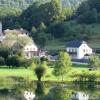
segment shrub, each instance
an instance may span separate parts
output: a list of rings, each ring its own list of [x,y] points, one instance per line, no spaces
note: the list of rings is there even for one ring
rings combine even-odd
[[[0,65],[4,65],[5,63],[5,59],[2,57],[0,57]]]
[[[35,70],[35,74],[37,75],[38,81],[41,81],[42,76],[45,74],[45,68],[43,67],[37,67]]]
[[[18,67],[19,65],[19,61],[18,56],[14,55],[13,56],[9,56],[6,61],[6,65],[9,66],[14,66]]]

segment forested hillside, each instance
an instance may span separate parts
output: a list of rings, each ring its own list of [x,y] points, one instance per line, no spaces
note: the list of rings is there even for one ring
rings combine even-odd
[[[40,2],[36,2],[33,0],[36,3],[31,4],[29,7],[23,10],[22,10],[19,8],[18,8],[4,9],[1,6],[0,15],[0,20],[2,21],[3,25],[3,29],[11,28],[9,29],[17,28],[21,28],[21,27],[29,31],[30,31],[30,35],[34,38],[35,42],[43,46],[45,46],[48,40],[53,39],[61,39],[65,41],[68,41],[74,39],[80,39],[89,40],[92,38],[94,39],[93,35],[94,37],[95,35],[96,39],[100,37],[100,31],[99,27],[100,23],[100,0],[88,0],[81,3],[77,9],[73,9],[70,7],[66,5],[70,2],[69,1],[73,4],[75,3],[70,0],[67,2],[63,3],[65,5],[62,9],[62,3],[59,0],[52,0],[49,2],[44,3],[39,1]],[[79,2],[77,0],[72,0],[78,3],[75,4],[79,4]],[[30,1],[29,3],[26,4],[30,4]],[[19,1],[21,0],[17,0]],[[62,2],[64,2],[63,0]]]
[[[6,8],[4,7],[17,8],[24,9],[28,7],[30,7],[28,6],[35,2],[45,3],[46,2],[51,1],[49,0],[0,0],[0,7]]]
[[[83,1],[87,1],[85,0],[62,0],[62,3],[63,7],[71,7],[75,9],[78,7],[79,7],[79,6]]]
[[[6,7],[19,8],[24,9],[28,7],[30,5],[35,2],[46,3],[44,2],[52,1],[50,0],[0,0],[0,7]],[[71,7],[75,8],[78,7],[81,2],[85,0],[61,0],[63,7]]]

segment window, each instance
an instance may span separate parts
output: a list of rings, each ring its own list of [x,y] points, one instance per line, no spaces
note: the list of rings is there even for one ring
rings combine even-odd
[[[83,49],[83,52],[85,52],[85,49]]]

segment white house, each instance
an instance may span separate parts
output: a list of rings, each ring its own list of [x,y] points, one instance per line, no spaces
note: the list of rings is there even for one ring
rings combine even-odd
[[[93,53],[92,48],[91,49],[85,41],[72,40],[74,41],[71,41],[67,42],[67,43],[66,47],[67,45],[66,50],[72,57],[78,58],[76,59],[81,59],[85,57],[87,55],[91,55]]]
[[[25,46],[24,45],[24,49],[23,52],[25,57],[29,59],[33,57],[40,57],[40,58],[45,56],[46,54],[46,52],[44,51],[39,50],[39,49],[35,43],[33,42],[34,43],[30,43]]]
[[[38,56],[38,48],[34,42],[32,43],[30,43],[25,46],[24,47],[24,51],[23,52],[25,56],[25,57],[30,58],[35,57],[33,56]]]

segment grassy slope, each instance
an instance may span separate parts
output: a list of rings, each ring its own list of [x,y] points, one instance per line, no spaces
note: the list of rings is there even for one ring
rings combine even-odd
[[[22,77],[28,79],[37,80],[36,76],[35,75],[32,70],[28,69],[8,69],[4,68],[6,69],[0,69],[0,76],[1,78],[6,77],[13,77],[11,76],[16,77]],[[72,68],[70,72],[68,73],[66,77],[63,78],[67,81],[71,81],[73,79],[69,76],[72,75],[74,73],[80,73],[84,71],[88,71],[86,64],[85,66],[83,65],[84,66],[80,65],[82,66],[78,65],[79,66],[75,65],[73,66],[72,67]],[[53,72],[53,68],[48,68],[47,74],[43,77],[43,80],[46,81],[58,81],[58,79],[51,73]],[[97,74],[96,75],[99,77],[100,75],[100,70],[96,71],[92,71]]]

